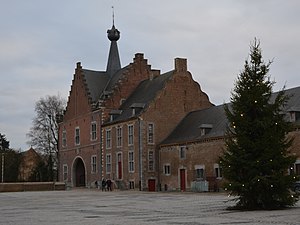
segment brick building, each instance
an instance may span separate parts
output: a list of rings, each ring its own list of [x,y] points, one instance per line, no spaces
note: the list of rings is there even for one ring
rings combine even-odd
[[[21,153],[22,156],[21,161],[19,167],[19,171],[18,180],[21,181],[29,181],[34,171],[38,166],[40,162],[44,160],[41,155],[40,155],[31,147],[30,149],[26,151]]]
[[[214,106],[187,69],[187,60],[179,58],[174,59],[174,69],[163,74],[159,71],[151,68],[143,54],[139,53],[135,54],[132,62],[125,67],[121,66],[117,43],[120,37],[120,32],[113,26],[108,32],[108,37],[111,42],[106,71],[96,71],[83,68],[80,62],[77,63],[65,112],[63,116],[59,118],[59,160],[60,180],[65,182],[74,187],[84,186],[88,188],[104,178],[113,180],[115,187],[121,189],[134,189],[154,191],[159,190],[192,190],[199,191],[218,190],[222,179],[222,172],[217,160],[224,149],[224,138],[227,122],[223,105]],[[300,122],[300,88],[288,89],[288,93],[293,95],[284,111],[288,119],[295,123],[295,130],[291,133],[295,138],[291,151],[299,157],[296,164],[291,166],[290,171],[300,174],[300,133],[299,128]]]
[[[162,186],[167,190],[177,190],[214,191],[218,190],[222,181],[222,172],[218,163],[219,157],[222,153],[225,147],[224,138],[227,124],[227,120],[224,109],[224,105],[210,107],[207,109],[194,111],[188,114],[178,125],[171,134],[161,143],[159,153],[159,160],[160,164],[159,168],[160,180]],[[292,154],[297,155],[297,161],[289,168],[289,172],[300,175],[300,87],[286,90],[286,95],[292,96],[283,110],[286,119],[294,124],[294,131],[289,134],[295,138],[290,150]]]
[[[131,63],[125,67],[121,67],[117,44],[121,33],[113,26],[108,32],[108,37],[111,43],[106,71],[95,71],[82,68],[81,63],[77,63],[65,113],[59,122],[59,146],[60,180],[68,183],[72,186],[90,186],[103,178],[109,178],[114,180],[118,188],[139,188],[143,190],[157,190],[158,180],[158,144],[165,139],[187,113],[194,110],[207,108],[211,106],[207,95],[201,91],[199,84],[192,79],[192,75],[187,70],[187,59],[175,59],[175,69],[165,74],[160,74],[160,70],[153,70],[141,53],[137,53]]]

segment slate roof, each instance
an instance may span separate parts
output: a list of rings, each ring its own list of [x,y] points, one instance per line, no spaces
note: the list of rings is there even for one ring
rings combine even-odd
[[[224,108],[224,104],[217,106],[213,106],[207,109],[190,112],[178,125],[173,131],[161,144],[162,145],[176,144],[204,140],[208,138],[215,138],[224,136],[226,129],[228,121],[225,112]],[[286,95],[290,96],[290,98],[283,110],[284,113],[296,111],[300,112],[300,87],[297,87],[285,90]],[[201,136],[201,129],[207,125],[212,126],[211,130],[206,134]],[[274,100],[278,93],[278,91],[271,96],[271,101]],[[295,124],[299,123],[297,120]]]
[[[161,91],[165,85],[165,84],[172,76],[174,72],[175,71],[171,71],[164,74],[158,76],[152,79],[145,80],[141,82],[130,96],[126,100],[120,107],[119,109],[121,112],[120,114],[115,116],[113,123],[116,122],[122,121],[130,118],[134,116],[138,116],[142,113],[143,109],[147,108],[147,107],[152,100],[154,100],[159,91]],[[137,109],[136,110],[135,115],[133,115],[133,107]],[[108,122],[107,124],[108,124],[112,122]]]
[[[82,71],[85,78],[88,89],[90,96],[94,102],[98,100],[100,96],[100,95],[104,90],[110,78],[105,72],[96,71],[84,69]]]
[[[220,137],[224,136],[227,124],[227,120],[224,109],[224,105],[217,106],[213,106],[207,109],[195,111],[188,113],[186,117],[182,120],[174,130],[161,144],[164,145],[171,144],[188,142],[193,141],[199,141],[207,138],[216,137]],[[210,131],[206,134],[201,136],[201,127],[212,127]],[[205,126],[209,124],[211,126]]]
[[[286,106],[284,107],[283,111],[287,112],[300,111],[300,85],[299,87],[295,87],[290,89],[285,90],[285,94],[289,96],[290,96],[289,101],[288,101]],[[273,94],[272,98],[274,99],[276,97],[277,93],[277,92]]]

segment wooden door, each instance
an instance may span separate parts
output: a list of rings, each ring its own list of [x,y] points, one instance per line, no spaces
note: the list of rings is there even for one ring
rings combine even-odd
[[[122,179],[122,157],[121,153],[119,153],[117,159],[118,157],[118,179]]]
[[[156,191],[155,190],[155,184],[156,186],[155,182],[156,184],[155,179],[149,179],[148,182],[148,190],[152,192]]]
[[[186,189],[186,180],[185,169],[180,169],[180,189],[181,191],[185,191]]]

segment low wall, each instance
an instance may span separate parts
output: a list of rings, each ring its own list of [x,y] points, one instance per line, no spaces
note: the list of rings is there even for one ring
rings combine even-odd
[[[14,192],[33,191],[47,191],[62,190],[66,190],[66,186],[65,183],[59,182],[24,182],[22,183],[0,183],[0,192]]]

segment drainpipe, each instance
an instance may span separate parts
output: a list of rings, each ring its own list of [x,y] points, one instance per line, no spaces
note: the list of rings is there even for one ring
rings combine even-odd
[[[139,134],[138,138],[139,137],[138,141],[139,143],[139,175],[140,181],[139,188],[141,192],[143,189],[143,168],[142,159],[143,159],[142,155],[143,151],[142,146],[143,148],[142,143],[143,145],[142,140],[142,118],[138,117],[138,122]]]

